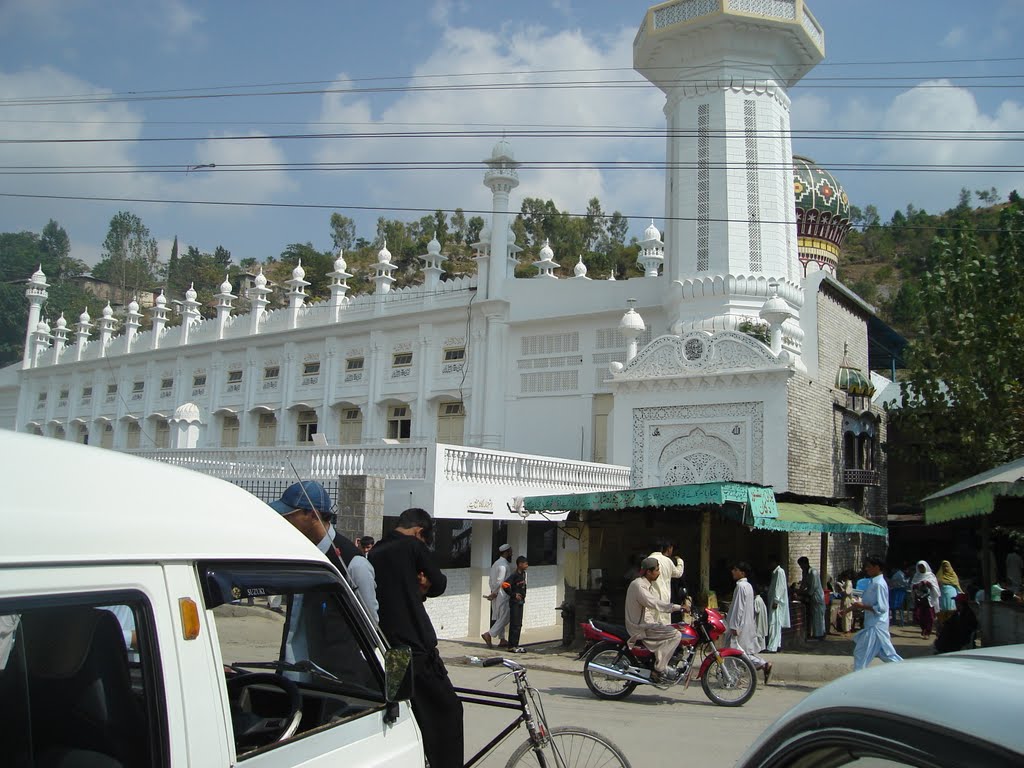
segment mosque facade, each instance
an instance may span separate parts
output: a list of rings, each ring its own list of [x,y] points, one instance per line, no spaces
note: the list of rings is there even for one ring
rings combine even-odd
[[[250,312],[236,313],[231,283],[221,285],[214,318],[203,319],[191,288],[180,301],[181,323],[169,326],[169,297],[160,295],[146,311],[132,301],[122,319],[107,308],[98,319],[47,305],[46,275],[34,273],[25,292],[30,306],[24,360],[0,388],[0,412],[14,415],[10,428],[139,454],[219,474],[267,496],[297,473],[309,478],[385,477],[379,500],[387,516],[415,504],[448,521],[449,596],[432,607],[441,636],[462,637],[486,628],[485,571],[505,538],[532,560],[527,625],[553,625],[566,588],[594,587],[593,569],[619,573],[634,553],[648,554],[655,534],[692,540],[690,523],[662,518],[604,523],[598,528],[557,516],[523,521],[514,499],[529,494],[733,481],[773,486],[775,492],[838,501],[885,525],[884,417],[867,378],[870,306],[837,280],[839,250],[849,226],[849,200],[832,174],[791,152],[788,89],[824,56],[824,33],[802,0],[675,0],[649,9],[634,41],[634,67],[665,93],[667,138],[664,231],[651,222],[640,244],[638,264],[644,276],[626,280],[592,279],[582,259],[541,247],[532,279],[514,277],[523,254],[510,226],[520,168],[510,143],[500,140],[484,163],[483,182],[492,192],[492,214],[475,248],[477,275],[450,279],[443,273],[444,243],[433,240],[422,257],[422,283],[396,290],[386,243],[379,251],[371,294],[350,295],[344,254],[333,263],[329,298],[311,302],[301,264],[286,283],[288,305],[271,310],[266,280],[259,274],[247,290]],[[801,554],[846,564],[866,546],[856,535],[832,540],[797,533],[750,541],[716,528],[711,534],[759,559],[775,553],[792,566]],[[684,558],[699,557],[695,546],[682,544]],[[143,311],[151,316],[152,329],[141,331]]]

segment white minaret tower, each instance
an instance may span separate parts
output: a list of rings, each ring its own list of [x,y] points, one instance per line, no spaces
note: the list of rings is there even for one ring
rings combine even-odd
[[[554,255],[553,250],[550,245],[547,238],[540,251],[538,260],[532,263],[538,270],[538,274],[533,278],[543,278],[558,279],[553,271],[561,266],[554,261]]]
[[[664,262],[664,245],[659,231],[652,219],[651,223],[644,233],[644,238],[639,244],[640,248],[638,253],[637,264],[644,272],[644,277],[659,277],[659,269]]]
[[[101,312],[101,317],[98,321],[99,335],[99,357],[106,357],[107,351],[116,322],[113,316],[113,310],[108,300],[108,302]]]
[[[33,344],[33,336],[40,321],[42,306],[48,297],[46,278],[40,265],[29,280],[25,295],[29,302],[29,313],[26,328],[23,356],[23,369],[32,367],[33,356],[32,352]]]
[[[672,285],[667,303],[674,330],[734,330],[743,320],[755,317],[768,296],[768,279],[778,281],[778,295],[797,313],[803,299],[797,287],[800,276],[796,236],[788,89],[824,57],[824,33],[803,2],[701,2],[689,0],[657,5],[648,11],[634,41],[634,68],[664,92],[667,127],[666,220],[664,275]],[[798,348],[798,328],[788,322],[785,334]]]
[[[249,295],[251,304],[250,317],[250,334],[258,334],[260,323],[266,311],[266,308],[269,303],[267,296],[273,290],[267,287],[267,277],[263,274],[262,265],[258,273],[254,279],[254,284],[249,290]]]
[[[333,311],[333,317],[335,322],[339,321],[341,310],[348,300],[346,295],[349,289],[346,281],[354,275],[347,272],[347,264],[343,256],[343,251],[339,249],[338,255],[333,265],[333,271],[326,275],[332,280],[329,287],[330,293],[330,305]]]
[[[231,292],[231,284],[226,274],[225,279],[220,286],[219,293],[215,296],[217,300],[216,309],[217,339],[223,339],[227,323],[230,317],[232,308],[232,302],[236,298]]]
[[[141,324],[142,316],[137,299],[133,299],[128,305],[125,325],[126,345],[126,352],[130,351]]]
[[[375,266],[375,273],[374,280],[377,294],[385,294],[390,291],[392,285],[396,280],[390,275],[397,267],[391,263],[392,254],[387,248],[387,242],[385,238],[382,249],[378,252],[378,261]]]
[[[638,352],[638,338],[645,332],[646,328],[645,324],[640,314],[636,312],[635,307],[636,299],[631,298],[626,300],[629,306],[627,311],[620,320],[619,329],[627,342],[626,363],[635,358]]]
[[[425,262],[423,271],[425,275],[424,282],[424,288],[429,291],[437,290],[436,289],[443,271],[441,264],[444,257],[441,253],[441,246],[434,233],[431,240],[427,245],[427,254],[419,256]]]
[[[52,361],[55,365],[59,363],[61,355],[66,345],[67,339],[67,322],[62,311],[56,322],[53,336]]]
[[[156,298],[152,311],[152,336],[151,349],[158,349],[162,335],[168,319],[167,314],[167,300],[162,289],[160,293]]]
[[[297,328],[299,312],[304,305],[306,296],[305,289],[311,283],[304,280],[305,275],[305,271],[302,267],[300,258],[296,266],[292,271],[292,278],[284,282],[289,288],[288,298],[289,302],[289,328]]]
[[[199,321],[200,317],[199,308],[200,304],[197,300],[197,293],[194,288],[194,283],[190,283],[190,287],[185,293],[185,298],[182,304],[182,322],[180,328],[180,339],[179,344],[183,346],[187,344],[192,326]]]
[[[91,328],[92,329],[91,318],[86,307],[79,316],[79,320],[76,326],[76,338],[75,357],[76,361],[80,361],[85,348],[88,342]]]
[[[520,164],[516,162],[510,144],[503,138],[493,146],[491,157],[483,162],[489,167],[485,172],[483,183],[492,191],[492,211],[489,248],[490,252],[485,299],[501,298],[503,281],[509,276],[508,264],[509,252],[509,195],[519,184],[517,169]]]

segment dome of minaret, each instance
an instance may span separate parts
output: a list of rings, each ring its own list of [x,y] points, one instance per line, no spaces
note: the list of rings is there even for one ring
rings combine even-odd
[[[42,270],[40,264],[36,271],[32,274],[31,278],[31,282],[36,283],[45,283],[45,275]]]
[[[428,254],[433,255],[439,255],[441,250],[441,246],[439,242],[436,238],[436,233],[434,233],[431,240],[428,242],[427,247]]]
[[[516,160],[511,146],[507,140],[504,137],[496,143],[492,149],[491,158],[493,160],[505,159]]]
[[[805,269],[811,261],[834,274],[838,263],[839,251],[851,226],[850,221],[851,207],[846,193],[838,181],[831,173],[807,158],[795,155],[793,159],[794,178],[793,182],[798,236],[798,256]]]
[[[139,312],[139,305],[137,301],[133,299],[128,306],[128,312],[135,314]]]
[[[50,330],[50,326],[48,324],[45,319],[41,319],[37,324],[36,328],[36,332],[42,334],[49,334]]]
[[[510,244],[516,244],[516,236],[510,220],[507,230],[507,242]]]
[[[160,293],[156,298],[155,302],[158,307],[163,307],[167,304],[167,300],[162,289]]]
[[[225,275],[225,280],[220,286],[220,293],[225,295],[231,293],[232,287],[227,275]]]
[[[620,321],[619,326],[620,331],[634,332],[638,334],[644,332],[646,329],[645,323],[639,313],[631,306],[623,316]]]
[[[652,218],[651,223],[644,233],[644,241],[660,240],[661,236],[660,232],[654,224],[654,222]]]
[[[190,283],[190,287],[185,293],[185,297],[187,301],[195,301],[197,297],[197,293],[194,289],[194,283]]]
[[[295,267],[292,271],[292,280],[303,280],[305,276],[305,271],[301,265],[301,258]]]
[[[343,253],[341,249],[339,249],[338,257],[334,260],[333,269],[334,271],[339,273],[347,271],[347,263],[343,257]]]
[[[87,324],[91,322],[91,317],[88,312],[87,307],[79,317],[79,323],[83,324]]]
[[[113,316],[113,310],[109,302],[105,306],[102,311],[102,315],[104,319],[111,319]]]
[[[582,255],[579,255],[579,260],[577,264],[574,268],[574,273],[575,277],[581,278],[587,276],[587,268],[583,261]]]
[[[489,243],[491,239],[491,229],[489,224],[485,224],[480,233],[479,238],[480,243]]]
[[[540,250],[539,255],[541,260],[546,261],[553,260],[554,254],[549,244],[549,240],[546,238],[544,246]]]
[[[267,284],[267,278],[263,273],[262,266],[257,274],[254,279],[254,283],[257,288],[265,288]]]
[[[65,329],[67,325],[67,322],[64,316],[63,311],[57,320],[56,323],[57,328],[61,330]]]
[[[378,263],[390,263],[392,256],[391,252],[387,248],[387,243],[385,238],[383,246],[378,253]]]

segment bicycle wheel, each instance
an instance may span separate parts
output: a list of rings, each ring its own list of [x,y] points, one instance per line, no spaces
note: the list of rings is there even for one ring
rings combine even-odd
[[[537,751],[529,740],[519,746],[506,764],[506,768],[531,768],[537,766],[541,768],[631,768],[627,759],[620,749],[604,736],[588,729],[575,726],[561,726],[550,729],[548,740]]]
[[[745,656],[727,656],[722,658],[722,665],[712,663],[701,680],[703,689],[708,698],[717,705],[735,707],[743,705],[751,698],[756,688],[756,671],[752,663]]]
[[[585,681],[588,687],[598,698],[610,700],[617,700],[625,698],[635,690],[637,683],[603,673],[591,668],[592,664],[627,671],[630,665],[631,659],[627,652],[623,651],[622,646],[610,643],[603,643],[595,647],[585,661],[583,673]]]

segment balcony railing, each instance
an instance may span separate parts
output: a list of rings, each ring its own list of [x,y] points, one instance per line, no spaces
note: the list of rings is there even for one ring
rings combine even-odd
[[[846,485],[852,485],[875,486],[880,485],[880,478],[878,470],[854,469],[844,469],[843,479]]]

